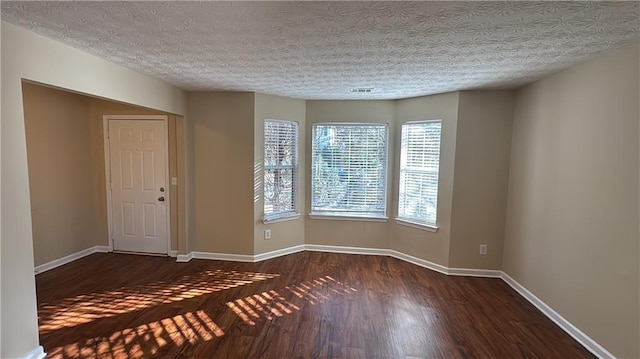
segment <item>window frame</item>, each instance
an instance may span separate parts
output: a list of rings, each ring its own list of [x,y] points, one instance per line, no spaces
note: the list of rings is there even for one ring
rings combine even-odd
[[[386,122],[314,122],[311,127],[311,136],[310,181],[310,205],[309,218],[314,219],[325,219],[355,221],[387,222],[388,218],[388,199],[389,177],[390,170],[389,167],[389,161],[390,125]],[[314,156],[315,134],[317,126],[360,126],[364,127],[369,126],[377,126],[384,127],[384,150],[385,157],[384,164],[384,173],[383,177],[384,183],[383,193],[384,197],[384,208],[382,213],[350,211],[346,210],[342,211],[340,209],[332,210],[314,210],[314,198],[313,194],[314,188]]]
[[[263,223],[271,223],[297,219],[300,217],[298,200],[299,194],[299,143],[300,127],[298,121],[265,118],[263,122],[263,156],[262,167],[263,171],[262,180],[263,184],[262,188],[263,210]],[[282,123],[294,126],[294,144],[292,166],[284,166],[280,165],[274,166],[267,166],[266,161],[267,132],[266,131],[267,123]],[[290,210],[271,213],[266,213],[266,206],[267,202],[266,193],[266,179],[267,171],[271,169],[275,170],[284,168],[291,168],[292,172],[292,209]]]
[[[434,119],[430,120],[406,121],[401,124],[400,133],[400,138],[398,172],[397,215],[395,219],[398,224],[425,230],[432,232],[437,232],[438,228],[438,217],[440,181],[440,169],[442,154],[442,135],[443,123],[442,119]],[[404,217],[400,217],[401,207],[401,178],[403,171],[402,158],[403,136],[403,130],[405,126],[427,124],[429,123],[439,123],[440,125],[437,178],[436,187],[436,196],[435,215],[433,223],[418,220],[414,218]]]

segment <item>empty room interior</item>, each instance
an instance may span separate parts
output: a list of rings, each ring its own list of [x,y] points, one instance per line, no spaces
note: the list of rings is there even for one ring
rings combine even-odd
[[[640,2],[103,2],[1,1],[1,212],[0,357],[9,359],[90,358],[640,358]]]

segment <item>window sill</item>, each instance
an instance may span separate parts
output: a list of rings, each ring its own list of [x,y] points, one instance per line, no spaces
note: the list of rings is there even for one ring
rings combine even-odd
[[[351,221],[377,222],[381,222],[385,223],[388,221],[388,217],[384,216],[366,216],[344,215],[339,215],[328,213],[327,214],[321,213],[313,213],[309,215],[310,220],[311,219],[334,220]]]
[[[282,222],[294,220],[296,220],[300,218],[300,214],[298,213],[292,213],[294,214],[289,214],[275,217],[267,218],[263,218],[262,222],[264,223],[262,224],[268,224]]]
[[[435,233],[438,229],[438,227],[435,227],[419,223],[406,220],[402,219],[396,218],[396,223],[401,225],[419,229]]]

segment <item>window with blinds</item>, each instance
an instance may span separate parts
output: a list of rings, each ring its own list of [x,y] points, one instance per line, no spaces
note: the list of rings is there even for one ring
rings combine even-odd
[[[278,120],[265,120],[264,125],[264,220],[270,220],[297,215],[296,211],[297,169],[298,127],[297,122]]]
[[[412,122],[402,124],[399,190],[398,219],[431,227],[436,227],[438,184],[441,132],[441,120]]]
[[[312,132],[312,166],[311,181],[312,201],[311,208],[312,214],[340,216],[385,218],[386,212],[387,143],[388,129],[386,124],[314,124]]]

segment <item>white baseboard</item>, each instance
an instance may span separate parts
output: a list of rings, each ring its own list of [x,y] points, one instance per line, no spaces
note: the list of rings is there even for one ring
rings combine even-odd
[[[35,267],[35,273],[39,274],[58,267],[69,263],[94,253],[103,252],[109,252],[109,246],[94,246],[66,256],[43,264],[39,265]]]
[[[616,357],[584,333],[555,311],[549,306],[506,273],[502,272],[501,278],[517,292],[531,303],[551,320],[593,354],[600,358],[614,358]]]
[[[178,255],[178,251],[176,250],[170,250],[169,255],[169,257],[176,258]]]
[[[419,258],[394,250],[390,250],[388,255],[397,259],[405,261],[443,274],[448,274],[448,268],[444,266]]]
[[[254,256],[252,255],[231,254],[223,253],[199,252],[191,252],[192,258],[197,259],[220,260],[226,261],[243,262],[254,262]]]
[[[179,253],[176,257],[176,262],[189,262],[192,258],[193,260],[193,252],[191,252],[185,255]]]
[[[481,277],[484,278],[502,278],[502,272],[499,270],[480,269],[464,268],[448,268],[448,275],[455,276]]]
[[[339,246],[319,245],[307,244],[303,246],[305,251],[312,251],[336,253],[353,254],[388,256],[414,264],[446,275],[463,276],[501,278],[501,271],[497,270],[474,269],[462,268],[451,268],[416,257],[397,251],[389,249],[384,249],[360,247],[349,247]]]
[[[286,255],[301,252],[305,250],[305,245],[298,245],[281,249],[263,253],[259,254],[253,256],[253,262],[258,262],[269,259],[275,258]]]
[[[326,245],[304,244],[304,251],[325,252],[334,253],[351,254],[374,255],[385,256],[389,255],[389,249],[383,249],[360,247],[334,246]]]
[[[109,246],[95,246],[94,248],[96,253],[108,253],[110,251]]]
[[[42,346],[38,346],[25,355],[20,358],[23,359],[40,359],[45,358],[46,354]]]

